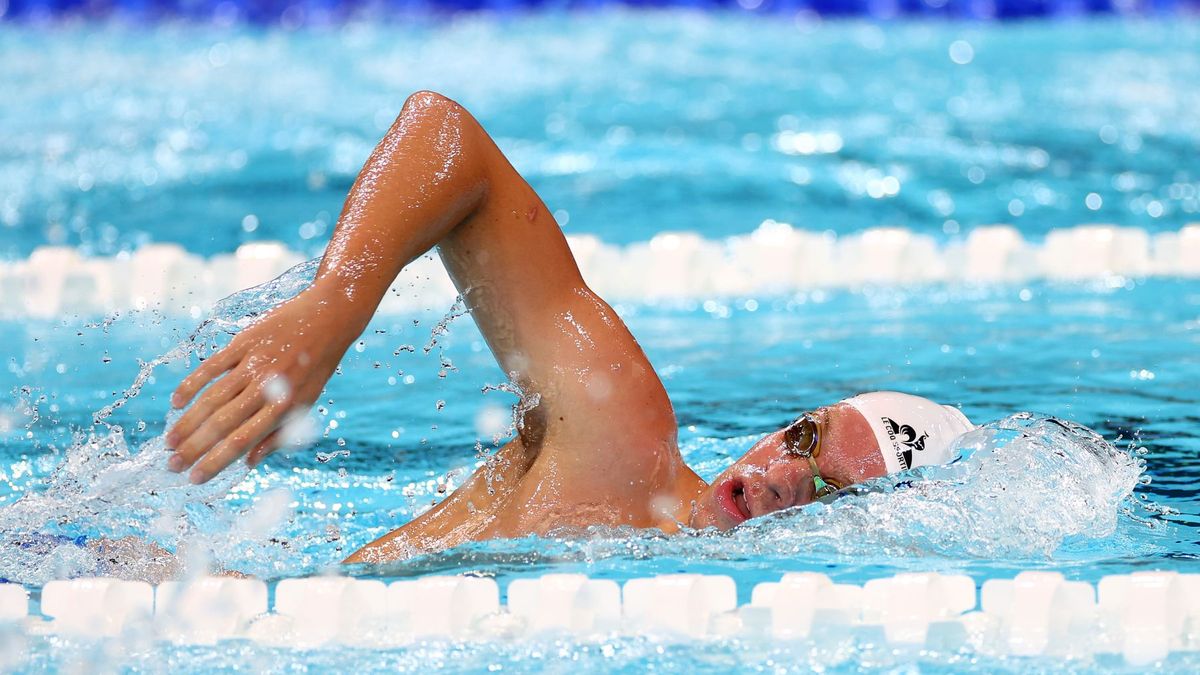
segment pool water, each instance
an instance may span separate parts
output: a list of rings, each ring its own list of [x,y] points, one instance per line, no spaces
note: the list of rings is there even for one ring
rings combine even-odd
[[[12,103],[0,110],[0,251],[17,262],[46,242],[106,256],[164,240],[209,257],[248,241],[275,240],[306,254],[318,254],[355,172],[410,90],[441,89],[472,108],[538,190],[568,233],[628,244],[671,229],[714,239],[752,230],[766,217],[842,234],[887,224],[951,243],[978,226],[1007,221],[1032,242],[1052,228],[1102,221],[1154,233],[1177,230],[1200,212],[1199,32],[1192,23],[1077,23],[1013,25],[800,23],[682,12],[593,14],[298,32],[161,27],[137,36],[130,28],[0,28],[0,89]],[[987,452],[1006,452],[1014,470],[966,476],[930,474],[921,490],[875,493],[806,509],[722,536],[611,532],[475,544],[393,565],[344,571],[387,578],[468,571],[507,580],[561,571],[619,580],[682,571],[732,575],[742,593],[787,571],[819,571],[847,584],[906,570],[963,571],[979,580],[1046,568],[1083,581],[1143,569],[1189,570],[1196,560],[1200,436],[1196,421],[1200,280],[1109,276],[1080,282],[885,284],[732,297],[700,295],[653,302],[622,298],[617,307],[660,373],[675,405],[684,457],[707,478],[798,412],[869,389],[899,389],[956,404],[978,424],[1028,410],[1089,426],[1114,446],[1094,456],[1084,436],[1055,436],[1044,422],[1031,421],[1041,444],[984,449],[962,465],[982,468]],[[515,399],[467,315],[451,320],[446,335],[433,336],[450,303],[379,316],[351,351],[312,414],[315,444],[195,489],[161,469],[167,395],[195,360],[182,354],[197,321],[170,310],[0,320],[0,341],[9,347],[1,377],[0,470],[0,538],[28,532],[140,537],[173,549],[187,540],[189,559],[273,579],[335,570],[343,556],[435,503],[473,468]],[[610,645],[423,645],[376,656],[351,652],[309,656],[309,666],[422,669],[577,661],[587,669],[676,670],[747,662],[758,668],[805,667],[826,657],[786,645],[671,646],[629,639]],[[205,670],[248,664],[286,670],[270,649],[241,645],[231,649],[150,647],[113,657],[122,668]],[[64,576],[98,573],[95,561],[54,545],[0,556],[0,576],[34,586]],[[836,667],[1021,668],[1021,663],[962,662],[958,656],[865,651],[838,657]],[[33,667],[65,667],[90,657],[86,647],[54,648],[35,643]],[[906,529],[851,517],[863,505],[918,515]],[[939,504],[975,504],[1000,485],[1013,494],[987,513],[939,508]],[[254,291],[216,314],[230,321],[270,303]],[[202,350],[228,336],[220,323],[206,326]],[[137,381],[141,363],[174,353]],[[300,271],[281,284],[294,292]]]
[[[593,13],[350,26],[310,31],[205,28],[190,25],[30,28],[0,26],[0,90],[6,102],[0,115],[0,254],[17,258],[48,242],[108,255],[150,241],[176,241],[198,255],[226,252],[242,241],[269,239],[318,254],[357,170],[412,91],[439,90],[473,110],[571,233],[593,232],[614,243],[646,240],[659,230],[695,231],[711,237],[748,232],[767,217],[810,229],[849,232],[889,224],[950,237],[977,225],[1011,222],[1028,233],[1098,221],[1163,231],[1198,217],[1200,29],[1193,21],[1011,23],[820,23],[722,13],[605,11]]]

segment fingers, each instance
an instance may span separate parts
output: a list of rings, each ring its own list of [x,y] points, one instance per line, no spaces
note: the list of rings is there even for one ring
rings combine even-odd
[[[263,407],[263,400],[260,387],[252,386],[244,389],[238,395],[211,414],[204,417],[195,417],[193,422],[188,423],[196,428],[174,447],[175,453],[168,461],[168,468],[176,472],[184,470]],[[205,396],[197,403],[197,407],[206,403],[210,396]],[[213,407],[210,403],[201,414]]]
[[[269,404],[261,409],[235,431],[217,444],[198,461],[189,475],[190,482],[197,484],[205,482],[225,468],[250,447],[255,447],[274,430],[284,410],[281,404]]]
[[[178,450],[183,443],[192,436],[203,423],[235,397],[244,391],[251,375],[247,369],[238,369],[228,374],[211,387],[170,429],[165,439],[166,447]]]
[[[256,467],[263,459],[277,448],[281,430],[276,429],[259,442],[247,455],[246,460],[247,465],[251,468]]]
[[[233,367],[240,361],[243,349],[236,340],[206,360],[182,381],[171,396],[171,405],[176,408],[182,408],[206,385],[222,373]]]

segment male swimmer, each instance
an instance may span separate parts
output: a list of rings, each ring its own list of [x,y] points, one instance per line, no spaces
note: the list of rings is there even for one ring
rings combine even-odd
[[[555,219],[474,118],[458,104],[433,92],[414,93],[357,176],[312,285],[273,309],[192,372],[173,393],[172,404],[180,408],[197,399],[168,432],[169,468],[203,483],[243,455],[253,467],[277,447],[288,414],[312,405],[347,349],[364,330],[385,293],[402,268],[435,246],[500,366],[527,397],[536,394],[540,402],[525,414],[514,437],[465,483],[433,509],[352,554],[345,562],[380,562],[448,548],[470,540],[515,537],[589,525],[628,526],[674,532],[683,527],[729,529],[751,518],[826,497],[851,484],[916,466],[948,461],[952,439],[973,427],[958,410],[896,392],[872,392],[801,414],[793,424],[764,436],[709,486],[683,462],[677,443],[677,422],[660,378],[619,316],[586,285]]]

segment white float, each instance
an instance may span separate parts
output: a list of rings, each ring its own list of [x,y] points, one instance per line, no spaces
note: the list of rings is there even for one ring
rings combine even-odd
[[[190,644],[212,644],[219,640],[240,636],[254,617],[268,612],[267,587],[261,580],[218,577],[206,577],[184,582],[166,582],[157,586],[155,594],[155,625],[162,636],[175,642]]]
[[[1060,653],[1080,645],[1071,643],[1071,638],[1087,633],[1085,624],[1094,624],[1096,603],[1094,587],[1085,582],[1068,582],[1059,572],[1028,571],[1018,574],[1013,580],[990,580],[984,583],[981,595],[981,604],[984,612],[995,617],[999,622],[1002,640],[1008,653],[1021,656]]]
[[[1175,572],[1146,571],[1125,575],[1106,576],[1098,585],[1100,619],[1108,640],[1104,646],[1109,650],[1122,653],[1128,663],[1135,665],[1145,665],[1164,659],[1172,651],[1185,647],[1184,628],[1189,619],[1200,617],[1200,576],[1179,574]]]
[[[369,630],[373,623],[386,617],[388,608],[387,587],[382,581],[364,580],[345,577],[311,577],[298,579],[286,579],[279,582],[275,589],[274,612],[289,619],[291,637],[298,645],[315,646],[334,641],[353,640],[355,635]]]
[[[153,613],[154,589],[149,584],[138,581],[127,581],[109,578],[87,578],[81,579],[50,581],[43,587],[41,595],[41,612],[52,620],[51,629],[56,632],[92,637],[112,637],[120,634],[128,628],[148,621]]]
[[[736,610],[736,585],[731,577],[719,575],[675,574],[626,581],[622,590],[624,618],[628,628],[673,633],[694,637],[702,637],[710,633],[710,623],[716,615]]]
[[[863,588],[863,623],[883,625],[888,642],[919,644],[924,643],[930,623],[951,619],[975,607],[975,583],[970,577],[959,575],[943,575],[931,573],[902,573],[893,577],[868,581]]]
[[[510,583],[507,590],[507,607],[510,613],[523,619],[527,632],[534,633],[562,631],[579,634],[617,630],[621,619],[621,588],[611,580],[590,580],[586,575],[572,574],[549,574],[536,579],[518,579]]]
[[[58,634],[98,638],[120,636],[139,626],[150,636],[185,644],[209,644],[228,639],[245,639],[280,648],[388,648],[414,641],[449,639],[466,641],[538,639],[550,635],[581,639],[637,636],[665,640],[712,639],[803,640],[816,649],[855,649],[855,641],[954,653],[965,651],[988,657],[1025,656],[1089,659],[1098,654],[1120,654],[1130,666],[1148,666],[1179,652],[1200,650],[1200,575],[1152,571],[1103,577],[1097,585],[1068,581],[1059,572],[1027,571],[1012,578],[985,581],[976,604],[975,582],[962,574],[904,573],[867,581],[863,586],[835,583],[823,573],[788,573],[778,581],[755,585],[749,603],[738,608],[736,583],[729,576],[684,574],[629,579],[620,590],[615,582],[574,574],[553,574],[510,582],[506,607],[500,606],[498,585],[491,578],[436,576],[394,582],[338,577],[286,579],[276,585],[272,612],[267,613],[267,586],[259,580],[204,578],[185,583],[165,582],[155,590],[145,583],[103,578],[52,581],[42,589],[40,607],[47,620],[27,615],[29,599],[22,586],[0,583],[0,624],[29,637]]]
[[[0,622],[11,622],[23,619],[27,616],[29,593],[22,585],[8,583],[0,583]]]
[[[388,609],[392,616],[405,619],[408,630],[414,635],[451,637],[466,636],[483,617],[500,612],[499,589],[494,580],[487,578],[456,576],[435,576],[412,580],[395,581],[388,586],[386,594]]]
[[[1042,242],[1026,240],[1012,225],[989,225],[944,242],[905,228],[877,228],[836,236],[830,232],[801,230],[769,219],[749,234],[713,240],[692,232],[663,232],[648,241],[617,246],[586,235],[569,239],[588,284],[607,299],[687,301],[736,296],[786,294],[808,289],[953,282],[983,283],[1045,280],[1082,281],[1112,277],[1200,276],[1200,224],[1191,223],[1176,231],[1155,233],[1103,224],[1053,229]],[[227,294],[270,280],[304,258],[278,241],[245,244],[234,251],[203,259],[173,244],[149,244],[131,253],[89,259],[70,247],[44,247],[33,251],[27,259],[0,263],[0,315],[48,318],[63,315],[102,315],[118,309],[147,308],[173,314],[189,314],[195,306],[202,311]],[[399,276],[379,307],[382,313],[400,313],[445,306],[454,300],[455,290],[439,260],[429,255],[417,259]]]

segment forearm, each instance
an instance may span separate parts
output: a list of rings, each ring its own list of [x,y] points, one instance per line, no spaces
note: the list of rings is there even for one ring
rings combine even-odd
[[[311,288],[319,297],[336,303],[348,320],[348,325],[362,330],[390,286],[403,267],[438,244],[447,234],[479,207],[488,189],[486,165],[480,157],[477,125],[459,105],[434,93],[420,92],[410,97],[394,124],[373,151],[353,185]]]

